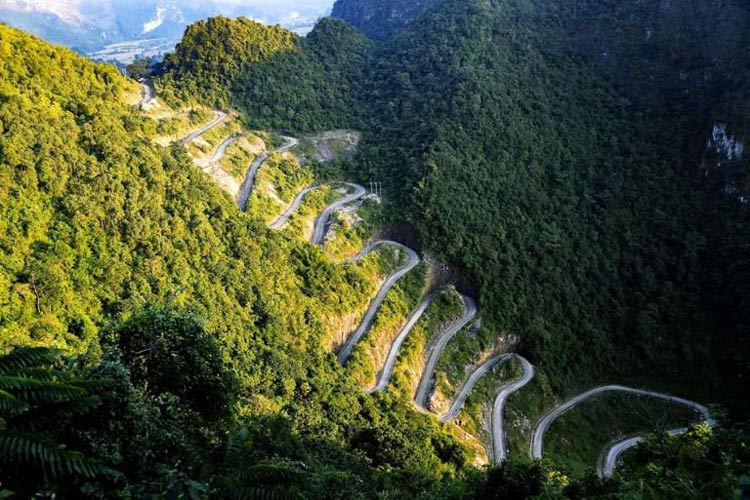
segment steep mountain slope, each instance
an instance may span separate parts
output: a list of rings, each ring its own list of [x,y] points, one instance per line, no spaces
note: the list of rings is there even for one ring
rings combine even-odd
[[[165,90],[210,82],[221,69],[230,81],[212,83],[207,97],[240,104],[255,123],[298,129],[359,122],[364,134],[364,150],[355,170],[358,177],[383,182],[393,207],[393,222],[415,227],[423,243],[466,272],[481,292],[481,307],[487,314],[481,345],[490,345],[496,332],[516,335],[550,378],[553,391],[565,392],[567,386],[644,372],[663,383],[691,376],[695,389],[733,386],[719,383],[713,363],[727,353],[738,353],[748,316],[744,296],[748,259],[743,234],[748,215],[745,192],[750,155],[745,154],[747,92],[746,31],[747,7],[735,2],[706,8],[699,1],[675,5],[650,0],[633,7],[583,0],[564,6],[517,0],[502,2],[446,0],[423,14],[391,41],[369,54],[364,43],[349,51],[345,43],[330,43],[312,58],[304,56],[325,37],[295,44],[296,49],[244,66],[231,50],[221,57],[200,56],[193,62],[187,49],[203,42],[194,35],[166,66]],[[338,51],[347,63],[327,81],[343,100],[299,99],[318,84],[319,73],[300,71],[306,65],[289,63],[285,53],[298,62]],[[238,25],[214,20],[215,28],[198,30],[214,47],[224,24],[234,30]],[[319,31],[354,36],[331,21],[322,22]],[[733,383],[739,383],[736,364],[721,363]],[[684,359],[701,360],[702,371],[688,370]],[[352,93],[359,98],[356,117],[351,113]],[[344,113],[322,113],[331,102]],[[208,72],[201,69],[207,61],[220,62]],[[271,81],[262,74],[279,75]]]
[[[165,59],[162,70],[165,74],[159,79],[159,90],[167,100],[204,102],[221,107],[231,104],[244,112],[244,117],[251,126],[282,128],[292,131],[306,131],[350,127],[358,110],[355,97],[360,94],[361,74],[371,46],[365,37],[341,21],[324,18],[307,37],[303,38],[279,27],[269,27],[247,19],[212,18],[190,26],[174,54]]]
[[[443,0],[337,0],[333,7],[331,15],[346,21],[353,26],[361,30],[371,38],[378,41],[387,40],[426,11],[436,5]]]
[[[604,380],[678,389],[680,394],[729,406],[731,417],[740,416],[747,350],[748,210],[740,184],[746,164],[741,116],[731,120],[727,110],[744,107],[744,57],[727,58],[705,88],[690,77],[688,100],[669,69],[656,83],[632,71],[637,93],[627,93],[628,65],[602,66],[586,35],[607,38],[610,11],[589,0],[560,5],[540,0],[445,0],[374,51],[363,37],[337,20],[324,20],[308,40],[245,20],[214,19],[194,25],[155,83],[174,110],[156,107],[145,88],[143,108],[161,108],[148,118],[135,109],[137,87],[113,71],[0,25],[0,389],[0,459],[0,475],[25,498],[43,492],[63,497],[132,497],[136,496],[370,498],[597,498],[649,494],[656,498],[719,498],[734,488],[748,461],[745,431],[722,421],[723,431],[700,425],[680,437],[648,438],[642,455],[626,457],[628,474],[609,482],[566,476],[565,464],[523,463],[529,443],[523,434],[558,400]],[[346,233],[325,250],[305,243],[301,223],[277,234],[266,228],[269,213],[242,212],[190,160],[191,151],[215,159],[239,128],[216,126],[204,134],[204,149],[177,143],[160,149],[154,135],[208,130],[211,114],[182,108],[196,102],[240,109],[247,123],[301,130],[358,123],[366,144],[345,175],[382,184],[392,231],[420,241],[450,262],[479,296],[481,325],[456,332],[450,308],[420,326],[396,391],[366,396],[355,380],[375,382],[376,361],[426,291],[422,265],[380,305],[378,289],[413,254],[391,249],[357,263],[336,264],[377,231],[372,222],[339,225]],[[503,349],[519,349],[531,359],[482,379],[469,397],[474,432],[497,390],[508,413],[497,440],[508,439],[506,453],[515,460],[484,472],[470,467],[471,453],[453,435],[471,440],[460,422],[446,426],[404,402],[420,363],[417,358],[435,348],[436,365],[469,375]],[[288,169],[269,160],[261,169],[265,195],[274,194],[278,210],[313,183],[315,165]],[[379,314],[348,366],[341,369],[329,347],[339,328],[365,315],[370,297]],[[69,459],[67,468],[40,471],[31,483],[18,474],[27,462],[54,463],[55,457],[23,444],[30,433]],[[75,356],[38,370],[23,351],[4,354],[17,345],[58,346]],[[697,182],[695,157],[732,162],[733,175],[720,182]],[[666,3],[653,1],[619,12],[618,26],[656,14]],[[708,16],[705,21],[727,30],[726,47],[742,46],[745,33]],[[345,200],[328,186],[312,195],[319,210]],[[691,102],[695,116],[670,115],[664,111]],[[685,34],[669,22],[667,51]],[[47,384],[67,380],[76,385],[46,392]],[[326,176],[343,174],[337,164],[320,167]],[[622,61],[644,58],[636,46]],[[377,204],[372,198],[360,206],[363,216]],[[466,298],[466,321],[478,311]],[[675,140],[665,141],[665,127],[675,132]],[[675,18],[689,19],[690,4]]]
[[[399,218],[416,227],[425,243],[468,271],[482,289],[481,304],[496,331],[517,333],[558,392],[573,383],[631,373],[634,367],[664,380],[694,380],[696,388],[713,378],[710,349],[734,353],[738,345],[719,334],[713,310],[705,301],[713,298],[715,273],[722,274],[709,252],[728,237],[738,249],[737,225],[747,224],[747,207],[735,196],[694,184],[692,167],[706,146],[714,123],[737,95],[747,72],[746,52],[738,51],[746,37],[746,8],[734,3],[735,15],[699,18],[703,8],[691,3],[670,8],[660,17],[662,2],[644,2],[637,10],[586,1],[558,6],[543,2],[447,1],[423,16],[378,52],[369,72],[372,121],[364,136],[370,150],[360,176],[385,181]],[[690,44],[700,54],[730,54],[702,80],[673,77],[678,61],[651,73],[633,71],[644,52],[653,67],[666,54],[674,54],[688,29],[678,23],[692,16],[712,26]],[[650,19],[661,19],[661,46],[641,45],[638,27]],[[742,300],[742,286],[720,292],[733,305]],[[633,39],[610,29],[616,15],[623,17],[622,30],[634,29]],[[625,46],[623,55],[601,61],[602,49]],[[745,250],[731,257],[737,268],[746,269],[748,259]],[[697,374],[684,359],[700,360],[705,372]],[[725,44],[713,49],[715,30]],[[736,384],[736,366],[726,371]],[[746,133],[740,128],[733,133],[742,138]],[[403,211],[406,201],[416,210]]]
[[[93,379],[107,378],[107,385],[64,415],[86,416],[45,425],[45,433],[107,465],[94,482],[92,469],[55,467],[32,483],[11,472],[22,467],[14,461],[20,440],[8,436],[6,424],[18,409],[3,392],[0,470],[3,486],[29,496],[43,490],[71,497],[109,497],[211,490],[216,498],[232,496],[226,488],[246,486],[245,475],[256,466],[267,481],[296,482],[301,490],[318,497],[333,483],[344,497],[360,497],[381,481],[389,482],[394,468],[415,479],[410,495],[464,468],[466,456],[447,453],[457,443],[425,416],[404,418],[406,407],[396,401],[366,401],[360,389],[346,377],[322,341],[329,320],[365,308],[370,287],[365,268],[334,266],[320,250],[267,229],[264,222],[244,213],[190,161],[182,144],[161,148],[152,142],[147,129],[154,126],[123,101],[138,95],[137,85],[121,77],[112,66],[98,65],[15,30],[0,25],[0,341],[1,354],[18,345],[55,347],[77,357],[64,366],[84,370]],[[49,416],[64,409],[53,404],[39,411]],[[33,414],[18,425],[33,433]],[[42,459],[36,448],[24,456]],[[3,375],[18,364],[2,364]],[[221,411],[202,411],[216,404]],[[17,387],[17,379],[2,382]]]
[[[727,136],[748,144],[750,125],[747,118],[750,95],[747,84],[750,73],[747,68],[747,47],[750,42],[750,10],[744,2],[700,1],[678,2],[646,2],[634,8],[621,2],[581,2],[578,11],[557,13],[565,21],[562,27],[575,51],[613,83],[629,104],[645,115],[638,120],[652,123],[654,132],[661,134],[653,143],[669,145],[676,140],[683,141],[675,146],[682,152],[680,168],[690,169],[695,176],[718,177],[707,181],[724,181],[738,174],[742,154],[719,166],[716,158],[709,155],[706,146],[714,134],[717,125],[724,125]]]

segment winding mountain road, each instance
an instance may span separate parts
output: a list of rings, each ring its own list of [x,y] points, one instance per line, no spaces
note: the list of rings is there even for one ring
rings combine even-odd
[[[197,162],[202,168],[207,168],[219,162],[225,155],[228,148],[242,137],[240,133],[236,133],[226,139],[219,145],[214,153],[211,158]]]
[[[369,329],[374,319],[377,312],[388,293],[398,280],[419,264],[420,260],[418,255],[411,249],[397,242],[383,240],[372,243],[364,248],[361,252],[350,261],[353,262],[358,262],[375,249],[383,245],[393,246],[406,252],[408,256],[408,261],[386,280],[371,303],[362,321],[356,331],[352,334],[338,354],[338,360],[343,365],[352,353],[355,346],[361,339]]]
[[[289,219],[299,208],[304,197],[311,192],[320,188],[320,186],[311,186],[300,191],[293,201],[281,215],[269,225],[269,228],[273,230],[280,230],[285,226]]]
[[[643,436],[636,436],[634,437],[627,438],[613,444],[606,452],[603,458],[600,459],[600,463],[597,472],[600,478],[610,477],[613,473],[619,458],[625,451],[638,445],[643,441]]]
[[[542,459],[545,433],[556,419],[591,398],[607,392],[623,392],[639,396],[655,398],[686,406],[700,414],[709,426],[716,425],[707,407],[693,401],[661,393],[615,385],[607,385],[592,389],[565,402],[553,409],[540,420],[533,433],[530,445],[530,456],[535,459]],[[369,330],[379,309],[388,293],[398,280],[419,264],[419,257],[414,251],[398,243],[390,241],[377,241],[364,248],[351,262],[358,262],[375,249],[385,245],[394,246],[407,252],[409,261],[387,279],[370,305],[361,323],[338,354],[338,360],[343,365],[350,356],[355,346]],[[471,298],[464,296],[465,311],[462,317],[437,335],[437,341],[428,353],[428,358],[414,401],[421,408],[426,408],[429,390],[438,360],[448,342],[477,315],[477,306]],[[494,402],[492,416],[493,459],[497,464],[508,458],[504,422],[504,410],[509,397],[527,385],[535,376],[534,366],[519,355],[523,371],[521,378],[501,389]],[[390,381],[398,354],[405,340],[435,298],[431,294],[414,310],[392,345],[376,384],[369,392],[385,391]],[[481,378],[500,363],[509,360],[513,355],[505,354],[492,357],[473,372],[462,386],[448,411],[439,417],[441,421],[448,422],[454,419]],[[633,436],[614,443],[603,451],[596,470],[601,478],[610,477],[623,453],[641,443],[644,436]],[[315,245],[323,244],[330,216],[339,209],[363,197],[366,193],[365,188],[357,184],[348,184],[354,192],[328,206],[317,219],[312,240]],[[258,170],[271,155],[284,152],[298,145],[298,139],[284,136],[286,143],[278,149],[263,154],[254,160],[249,168],[239,196],[239,207],[244,210],[252,191]],[[292,214],[298,210],[305,196],[321,186],[312,186],[302,190],[285,211],[270,225],[270,229],[279,230],[287,223]],[[181,140],[180,144],[187,145],[227,119],[227,113],[215,109],[213,119]],[[241,134],[234,134],[221,143],[211,158],[202,162],[207,167],[219,161],[230,146],[240,138]],[[142,97],[140,107],[147,110],[156,97],[149,83],[140,82]],[[673,435],[684,434],[688,429],[683,427],[666,431]]]
[[[474,300],[466,296],[462,295],[465,305],[465,310],[463,315],[459,320],[448,327],[437,335],[437,341],[434,346],[428,350],[428,360],[425,366],[415,397],[415,402],[417,406],[423,409],[427,409],[428,399],[428,395],[432,382],[433,375],[438,361],[441,354],[448,342],[465,326],[474,319],[478,311]]]
[[[611,477],[620,457],[625,451],[638,445],[643,442],[644,436],[636,436],[624,439],[615,443],[605,450],[600,459],[597,469],[597,473],[600,478],[607,478]],[[685,427],[665,431],[671,435],[678,435],[687,433],[689,429]]]
[[[208,123],[179,141],[181,144],[186,145],[197,139],[199,137],[207,132],[214,127],[225,121],[228,117],[228,114],[222,111],[214,110],[214,118]]]
[[[456,417],[463,406],[468,396],[482,377],[501,362],[506,361],[512,358],[512,354],[506,354],[493,357],[478,367],[469,377],[460,389],[449,410],[444,414],[439,417],[442,422],[448,422],[452,420]]]
[[[347,186],[354,188],[354,192],[338,200],[327,207],[316,220],[314,231],[312,237],[312,243],[315,245],[321,245],[324,243],[328,222],[332,214],[346,205],[363,197],[366,193],[366,189],[362,186],[358,184],[346,183]]]
[[[208,131],[228,118],[228,114],[222,111],[214,110],[214,116],[212,120],[200,128],[192,132],[187,136],[183,138],[179,141],[181,144],[186,145],[193,141]],[[142,97],[140,105],[142,110],[146,110],[154,101],[157,97],[152,87],[146,82],[139,82]]]
[[[245,210],[249,199],[251,195],[257,173],[261,165],[272,155],[284,152],[297,146],[300,140],[292,137],[283,136],[281,137],[287,142],[282,146],[272,151],[264,153],[253,161],[248,171],[240,192],[238,203],[241,210]]]
[[[435,295],[429,295],[411,314],[406,324],[396,338],[393,343],[390,350],[383,367],[379,374],[378,380],[376,384],[368,393],[379,392],[384,392],[389,384],[393,371],[397,357],[401,347],[411,331],[421,318],[428,307],[434,299]]]
[[[516,355],[522,366],[522,376],[518,380],[503,388],[497,395],[493,406],[492,419],[493,458],[496,463],[500,463],[507,458],[507,441],[505,435],[505,431],[504,412],[507,401],[510,396],[524,387],[534,378],[535,374],[534,366],[527,360],[520,356]]]
[[[711,426],[716,425],[707,407],[693,401],[678,397],[653,391],[630,388],[625,386],[615,385],[607,385],[592,389],[577,396],[567,401],[550,411],[546,416],[541,419],[533,433],[530,450],[531,457],[537,459],[541,459],[543,454],[543,442],[545,433],[553,422],[559,417],[589,399],[606,392],[622,392],[639,396],[649,397],[663,400],[672,403],[683,405],[691,408],[702,415],[705,421]]]

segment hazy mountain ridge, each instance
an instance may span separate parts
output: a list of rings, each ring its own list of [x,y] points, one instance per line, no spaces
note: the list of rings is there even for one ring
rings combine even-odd
[[[304,3],[296,10],[285,8],[283,4],[264,2],[249,5],[223,0],[196,1],[192,0],[65,0],[61,2],[45,0],[0,0],[0,21],[32,33],[50,42],[62,44],[98,59],[112,60],[116,59],[131,60],[134,54],[149,55],[146,51],[140,51],[136,41],[163,39],[158,46],[160,52],[171,49],[183,34],[188,25],[200,19],[218,15],[243,16],[269,23],[279,23],[295,30],[306,32],[323,12],[320,2]],[[124,42],[134,43],[131,49],[124,52],[108,46]]]

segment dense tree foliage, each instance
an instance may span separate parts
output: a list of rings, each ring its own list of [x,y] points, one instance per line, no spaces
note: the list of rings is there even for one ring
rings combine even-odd
[[[220,346],[216,338],[206,333],[199,319],[154,309],[147,309],[138,313],[112,333],[122,355],[123,362],[129,367],[132,382],[145,393],[156,395],[167,393],[177,396],[199,415],[210,421],[229,414],[230,406],[236,397],[236,383],[232,373],[225,368]]]
[[[742,285],[722,273],[728,264],[743,270],[747,267],[747,236],[748,206],[722,188],[695,182],[696,155],[685,144],[703,152],[714,122],[730,119],[721,115],[732,95],[742,110],[750,99],[740,100],[741,80],[747,75],[746,30],[739,29],[748,10],[733,4],[734,19],[718,13],[692,22],[727,28],[714,48],[713,28],[690,40],[690,50],[698,53],[695,71],[717,52],[724,54],[714,76],[679,78],[679,69],[685,60],[675,54],[688,29],[678,22],[705,10],[690,4],[661,11],[661,2],[645,2],[638,8],[619,2],[576,2],[564,4],[516,0],[496,3],[448,1],[425,15],[376,52],[368,72],[368,94],[363,98],[371,109],[365,120],[365,151],[359,176],[385,181],[398,219],[417,228],[424,243],[466,271],[481,288],[481,308],[493,330],[520,334],[525,349],[547,374],[557,392],[574,385],[642,373],[651,380],[690,380],[699,392],[711,387],[726,389],[715,377],[716,350],[737,352],[738,343],[724,334],[713,300],[745,308]],[[718,265],[712,250],[731,245],[737,251]],[[725,366],[731,384],[739,384],[738,365]],[[705,392],[701,396],[732,402],[732,393]],[[653,21],[656,25],[652,44],[640,40]],[[745,138],[742,122],[735,120],[734,134]],[[732,288],[716,289],[718,283],[733,283]],[[404,212],[402,203],[409,203],[415,209]],[[649,67],[634,71],[643,60]],[[671,54],[668,66],[658,64]]]
[[[160,71],[165,74],[159,79],[159,91],[171,102],[200,102],[219,107],[234,106],[243,111],[243,117],[251,127],[281,128],[291,131],[310,131],[345,127],[350,125],[358,109],[355,104],[359,89],[364,60],[370,50],[370,44],[364,36],[343,22],[327,18],[320,21],[309,35],[303,38],[279,27],[270,27],[242,18],[234,20],[218,17],[191,25],[174,53],[167,56]]]
[[[654,0],[632,7],[615,1],[447,0],[376,50],[362,35],[339,21],[323,20],[307,38],[245,19],[214,18],[191,26],[176,51],[160,67],[156,85],[168,103],[237,107],[248,125],[298,131],[360,125],[366,142],[349,173],[384,184],[391,224],[414,229],[423,244],[465,273],[479,292],[485,335],[508,331],[515,336],[559,396],[577,386],[615,378],[683,385],[680,392],[727,405],[737,416],[748,365],[749,206],[746,202],[748,156],[724,157],[708,139],[722,123],[734,138],[748,143],[747,46],[747,8],[705,9],[692,0],[678,12]],[[413,411],[398,395],[366,396],[325,347],[327,320],[363,310],[369,292],[367,275],[356,266],[335,266],[320,249],[267,229],[259,218],[240,212],[191,162],[184,146],[157,147],[148,139],[155,125],[122,102],[138,89],[115,71],[0,25],[0,348],[4,354],[17,345],[57,347],[83,357],[18,365],[0,358],[0,422],[0,446],[19,436],[22,416],[60,402],[62,417],[31,437],[72,450],[63,474],[45,474],[43,460],[20,487],[6,480],[33,457],[5,453],[0,465],[0,487],[68,496],[149,496],[401,498],[530,498],[635,496],[647,486],[651,495],[714,494],[731,486],[747,460],[742,432],[650,440],[613,482],[574,478],[553,464],[512,462],[485,473],[469,468],[467,451],[432,418]],[[30,385],[61,384],[71,397],[28,401],[19,392]],[[680,50],[697,55],[687,63]]]
[[[105,382],[89,380],[76,369],[65,369],[59,352],[44,348],[18,349],[0,358],[0,486],[29,497],[48,484],[53,485],[55,480],[71,480],[101,476],[115,477],[116,473],[80,451],[69,447],[74,441],[70,433],[65,432],[68,426],[100,405],[102,400],[94,393],[106,386]]]
[[[685,434],[673,436],[667,435],[649,436],[645,443],[628,452],[622,468],[616,472],[618,479],[629,489],[645,498],[683,498],[688,499],[719,498],[741,498],[750,494],[750,479],[747,475],[747,465],[750,460],[750,450],[747,444],[750,440],[750,435],[746,426],[735,426],[714,430],[706,425],[698,425]]]
[[[379,489],[401,489],[400,475],[417,478],[408,490],[415,493],[446,476],[459,475],[465,464],[445,456],[438,424],[425,416],[414,416],[405,406],[392,413],[393,401],[374,405],[344,373],[323,342],[327,317],[348,315],[365,307],[369,290],[360,268],[333,266],[323,252],[301,241],[268,231],[264,223],[241,211],[192,164],[182,145],[161,148],[151,142],[143,128],[149,122],[124,103],[126,94],[137,94],[139,89],[108,66],[96,65],[76,55],[0,25],[0,299],[0,348],[7,353],[14,345],[55,347],[84,355],[85,377],[108,380],[110,385],[98,395],[102,404],[80,418],[56,418],[50,428],[51,437],[62,436],[120,475],[30,482],[22,487],[73,496],[113,496],[120,493],[189,495],[208,492],[224,498],[251,471],[270,480],[289,476],[284,470],[266,474],[262,467],[298,468],[306,491],[322,497],[332,483],[346,485],[341,498],[358,497]],[[247,442],[251,453],[235,453],[235,445]],[[1,483],[26,492],[9,481],[3,465]],[[0,428],[4,433],[8,421],[2,415]],[[24,465],[14,461],[8,471]]]
[[[333,6],[331,16],[342,19],[361,30],[375,41],[384,41],[389,39],[424,12],[438,4],[442,0],[337,0]]]

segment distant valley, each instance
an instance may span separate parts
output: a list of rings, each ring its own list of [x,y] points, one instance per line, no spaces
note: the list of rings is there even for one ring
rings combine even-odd
[[[326,1],[296,2],[294,10],[279,2],[275,3],[264,1],[247,4],[217,0],[197,2],[189,0],[153,0],[120,2],[113,0],[98,1],[86,0],[0,0],[0,22],[25,30],[51,42],[67,46],[97,61],[114,62],[126,65],[138,57],[157,57],[173,49],[180,40],[186,27],[197,20],[218,15],[225,15],[230,17],[245,16],[267,24],[280,24],[289,29],[303,35],[310,31],[318,18],[325,14],[329,8]]]

